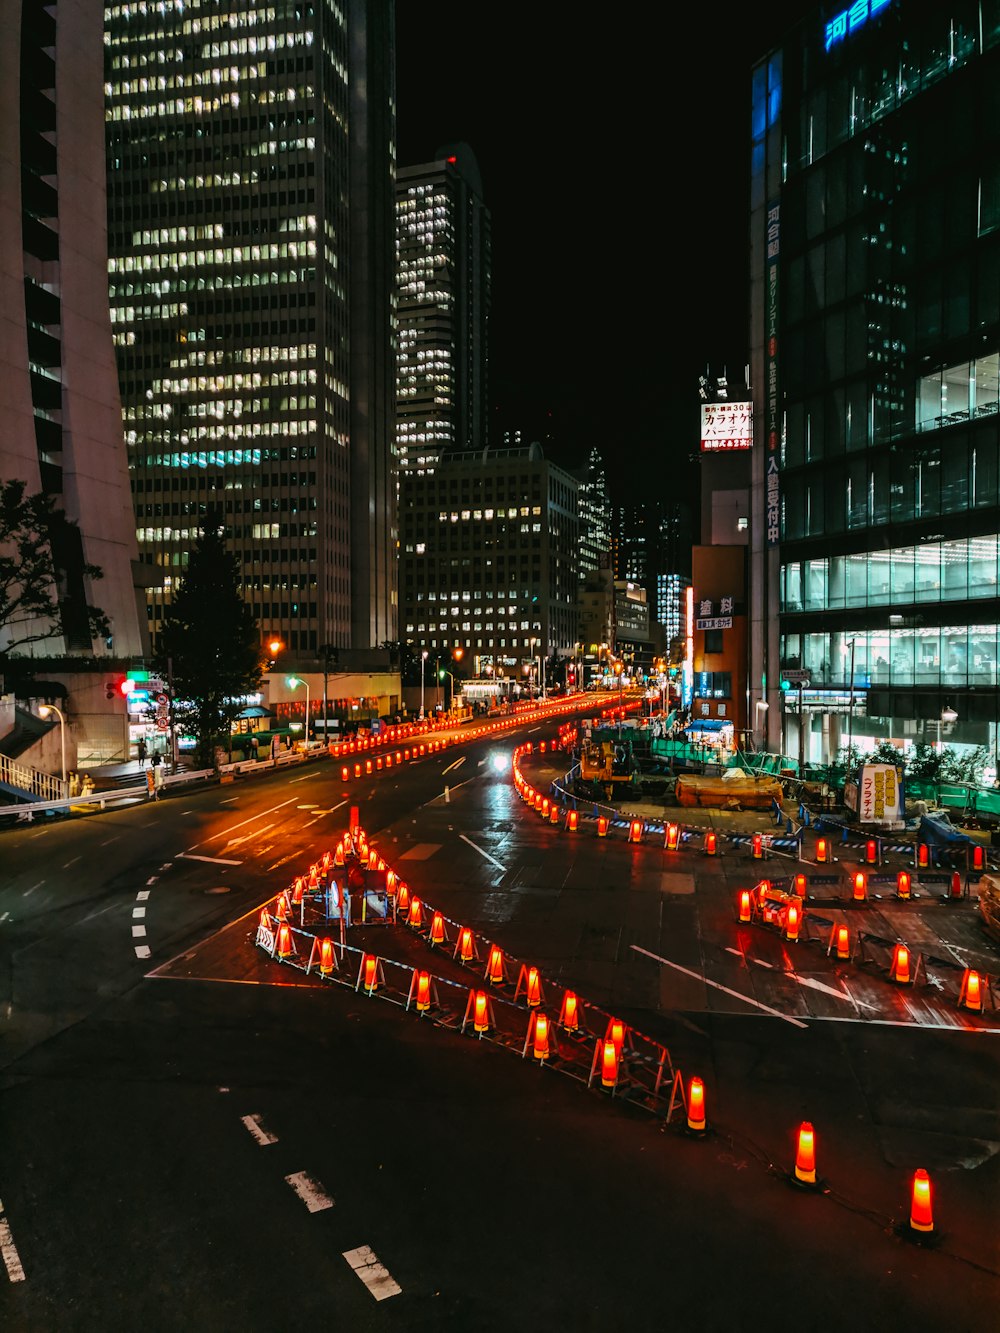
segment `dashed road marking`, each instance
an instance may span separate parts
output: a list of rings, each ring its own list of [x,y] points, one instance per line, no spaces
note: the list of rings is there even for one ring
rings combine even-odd
[[[62,866],[63,869],[67,869],[69,868],[81,859],[81,856],[76,856]]]
[[[369,1246],[362,1246],[342,1253],[344,1258],[369,1290],[376,1300],[381,1300],[401,1293],[401,1287],[391,1276]]]
[[[466,760],[466,756],[462,756],[455,761],[443,770],[443,775],[445,775],[463,764]]]
[[[461,833],[460,838],[481,855],[485,859],[489,861],[499,869],[506,872],[507,868],[488,853],[481,848],[465,835]]]
[[[199,855],[191,853],[180,853],[178,858],[190,859],[218,864],[238,866],[243,864],[243,861]]]
[[[700,974],[633,944],[631,948],[635,951],[692,978],[761,1010],[762,1011],[800,1028],[806,1028],[808,1024],[768,1006],[751,997],[731,989]]]
[[[133,918],[138,919],[144,918],[146,913],[146,907],[144,906],[133,907],[132,914]]]
[[[146,889],[138,892],[135,899],[139,902],[143,902],[148,900],[150,896],[150,891]]]
[[[285,1177],[286,1182],[290,1184],[297,1195],[306,1204],[308,1211],[312,1213],[333,1207],[334,1201],[325,1192],[321,1184],[313,1179],[306,1172],[298,1172]]]
[[[149,959],[151,956],[151,949],[147,946],[136,946],[135,951],[136,957],[140,959]]]
[[[277,1137],[262,1127],[260,1115],[254,1113],[241,1117],[241,1121],[261,1147],[278,1142]]]
[[[133,938],[145,938],[147,934],[147,930],[145,925],[134,925],[132,928],[132,934]]]
[[[25,1281],[25,1274],[14,1242],[9,1224],[4,1213],[2,1202],[0,1202],[0,1250],[10,1282]]]
[[[23,896],[27,897],[46,882],[43,880],[34,885],[30,888],[24,892]]]

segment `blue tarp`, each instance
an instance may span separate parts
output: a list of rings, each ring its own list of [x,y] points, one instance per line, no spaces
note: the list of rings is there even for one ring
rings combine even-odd
[[[974,840],[953,825],[946,815],[933,815],[925,814],[920,817],[918,832],[919,839],[929,845],[940,846],[973,842]]]

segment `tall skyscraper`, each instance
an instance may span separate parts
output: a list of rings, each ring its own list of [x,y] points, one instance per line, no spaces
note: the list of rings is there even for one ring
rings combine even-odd
[[[77,527],[52,548],[59,576],[60,621],[44,639],[19,650],[27,655],[140,655],[146,650],[145,617],[140,617],[134,578],[140,574],[127,472],[115,360],[108,314],[102,71],[102,5],[95,0],[60,0],[59,6],[7,0],[0,29],[0,404],[4,413],[0,441],[0,480],[23,480],[29,493],[45,492]],[[87,603],[102,609],[111,622],[111,638],[91,639]],[[92,581],[84,571],[87,564],[100,566],[104,578]]]
[[[402,471],[431,471],[445,453],[483,450],[487,446],[488,339],[491,281],[491,226],[476,160],[468,145],[459,144],[439,149],[433,162],[398,169],[396,188],[396,217],[398,298],[397,439]]]
[[[394,298],[394,70],[392,0],[312,0],[223,9],[213,0],[116,4],[107,9],[106,58],[111,302],[140,548],[159,575],[147,602],[151,630],[157,631],[202,520],[219,511],[242,566],[244,591],[265,633],[280,632],[292,653],[311,654],[324,646],[364,648],[396,637],[392,306]]]
[[[579,550],[579,571],[581,578],[600,569],[610,568],[611,556],[611,504],[608,493],[606,469],[600,451],[594,446],[584,467],[573,471],[579,482],[580,541]]]
[[[1000,543],[1000,19],[995,6],[941,7],[870,1],[806,19],[752,74],[751,342],[755,429],[753,457],[751,690],[767,720],[769,748],[825,761],[849,742],[868,748],[879,740],[1000,749],[998,550]],[[808,671],[809,688],[781,693],[782,669]]]

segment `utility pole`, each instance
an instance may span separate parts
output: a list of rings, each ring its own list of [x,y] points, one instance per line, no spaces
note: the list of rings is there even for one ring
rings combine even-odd
[[[847,766],[849,775],[852,761],[853,735],[854,699],[855,679],[855,654],[856,640],[852,639],[848,645],[851,649],[850,664],[850,671],[848,733]]]
[[[174,711],[174,692],[172,668],[172,657],[167,657],[169,725],[171,744],[171,772],[176,774],[177,766],[177,744]]]

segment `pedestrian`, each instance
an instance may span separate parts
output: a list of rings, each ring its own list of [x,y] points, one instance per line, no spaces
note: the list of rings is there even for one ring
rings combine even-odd
[[[141,764],[145,762],[147,755],[147,746],[145,738],[140,737],[137,743],[137,750],[138,760]]]
[[[163,777],[162,756],[159,751],[155,751],[151,758],[151,762],[153,777],[153,791],[154,799],[159,800],[163,783]]]
[[[258,757],[259,747],[259,741],[256,734],[252,733],[250,737],[250,754],[252,759],[256,761]]]
[[[280,747],[280,740],[277,735],[273,735],[271,739],[271,755],[272,761],[276,766]]]
[[[84,776],[80,791],[81,796],[89,796],[95,789],[95,784],[93,779],[89,773]]]
[[[80,778],[79,773],[74,770],[69,774],[69,794],[72,798],[80,794]]]

